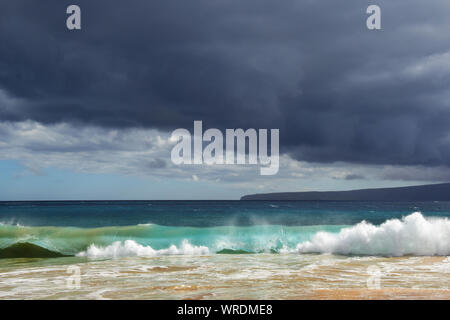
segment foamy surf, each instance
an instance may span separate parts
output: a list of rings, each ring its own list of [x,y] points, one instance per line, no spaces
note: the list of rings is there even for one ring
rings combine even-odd
[[[170,255],[209,255],[209,249],[204,246],[195,246],[191,244],[185,239],[179,247],[172,245],[166,249],[155,250],[150,246],[145,246],[140,244],[133,240],[127,240],[123,242],[117,241],[106,247],[98,247],[92,243],[86,251],[78,253],[76,256],[92,258],[108,258],[131,257],[150,257]]]
[[[401,219],[394,219],[388,220],[379,226],[373,225],[364,221],[354,226],[347,228],[343,228],[339,233],[335,234],[327,232],[319,232],[313,236],[311,240],[298,244],[296,251],[300,253],[328,253],[348,255],[403,256],[408,255],[431,256],[437,255],[444,256],[450,254],[450,220],[447,218],[426,218],[419,212],[415,212]]]

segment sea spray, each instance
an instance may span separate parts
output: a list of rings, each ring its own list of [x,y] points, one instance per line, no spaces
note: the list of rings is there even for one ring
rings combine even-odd
[[[388,220],[379,226],[373,225],[364,221],[352,227],[342,229],[339,233],[319,232],[309,241],[301,243],[297,246],[297,251],[301,253],[330,253],[348,255],[377,255],[394,256],[415,255],[426,256],[439,255],[444,256],[450,254],[450,220],[447,218],[425,218],[420,212],[416,212],[401,219],[394,219]]]

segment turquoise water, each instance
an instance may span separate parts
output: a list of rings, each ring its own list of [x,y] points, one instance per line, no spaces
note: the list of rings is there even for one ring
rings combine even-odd
[[[196,201],[72,201],[68,202],[0,202],[0,257],[47,257],[55,254],[100,257],[180,255],[200,255],[222,253],[284,253],[288,252],[309,253],[326,253],[376,255],[447,255],[450,250],[450,202],[401,203],[367,202],[334,202]]]

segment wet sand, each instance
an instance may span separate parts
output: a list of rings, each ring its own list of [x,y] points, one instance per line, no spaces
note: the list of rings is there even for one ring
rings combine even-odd
[[[84,258],[28,259],[0,259],[0,299],[450,299],[450,257],[403,257],[397,258],[375,257],[349,257],[329,255],[300,254],[250,254],[246,255],[173,256],[147,258],[123,258],[114,260],[88,260]],[[76,271],[80,271],[80,287],[76,287]]]

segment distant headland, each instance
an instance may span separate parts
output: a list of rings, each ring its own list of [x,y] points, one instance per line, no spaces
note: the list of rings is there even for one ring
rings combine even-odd
[[[347,201],[450,201],[450,183],[443,183],[439,184],[433,184],[416,186],[369,189],[364,189],[344,191],[330,191],[320,192],[316,191],[302,192],[290,192],[272,193],[245,195],[240,200],[268,200],[273,201],[282,200],[293,201],[300,200]]]

